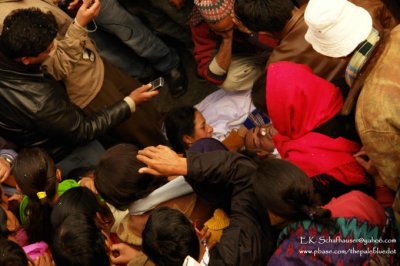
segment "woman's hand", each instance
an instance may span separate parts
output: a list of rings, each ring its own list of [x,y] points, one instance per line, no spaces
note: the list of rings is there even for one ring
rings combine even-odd
[[[151,146],[139,151],[137,157],[137,159],[146,164],[148,166],[143,168],[139,169],[139,173],[145,173],[160,176],[185,175],[187,174],[187,162],[186,158],[181,157],[171,149],[162,145],[156,146],[158,147]]]
[[[127,264],[137,256],[137,255],[141,252],[136,249],[124,243],[120,243],[116,244],[111,245],[111,252],[110,259],[113,264]]]

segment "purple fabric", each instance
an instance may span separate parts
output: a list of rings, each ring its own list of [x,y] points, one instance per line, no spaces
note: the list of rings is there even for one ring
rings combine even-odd
[[[225,145],[221,142],[215,139],[211,138],[202,138],[193,143],[193,145],[187,150],[189,151],[202,153],[214,151],[219,150],[224,150],[228,151],[228,150]]]
[[[33,260],[35,260],[40,256],[44,254],[48,248],[48,246],[45,242],[41,241],[42,242],[37,242],[23,247],[24,252]]]

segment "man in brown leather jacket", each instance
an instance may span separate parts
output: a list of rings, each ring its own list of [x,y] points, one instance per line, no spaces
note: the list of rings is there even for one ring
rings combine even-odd
[[[5,19],[1,35],[0,64],[0,127],[1,135],[15,143],[20,147],[32,147],[39,146],[44,148],[58,161],[77,147],[81,146],[99,137],[125,120],[129,119],[135,110],[135,105],[149,100],[156,95],[157,91],[147,92],[151,85],[146,85],[134,90],[126,97],[108,106],[102,106],[101,110],[89,116],[84,114],[79,108],[70,101],[62,84],[47,76],[40,70],[40,64],[54,48],[54,41],[58,28],[54,16],[49,13],[44,13],[37,9],[30,9],[16,10]],[[90,7],[86,6],[86,12],[95,12],[96,2]],[[141,121],[130,121],[140,125]],[[140,117],[145,121],[147,117]]]

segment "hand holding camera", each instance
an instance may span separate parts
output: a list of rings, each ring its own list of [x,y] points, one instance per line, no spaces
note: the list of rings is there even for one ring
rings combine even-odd
[[[150,88],[151,90],[151,86],[150,84],[146,84],[132,91],[129,96],[130,96],[135,103],[135,104],[139,104],[150,100],[154,97],[159,94],[159,91],[157,90],[149,91]]]
[[[91,21],[99,14],[101,5],[100,4],[100,0],[84,0],[78,11],[76,15],[76,21],[80,26],[84,27]]]

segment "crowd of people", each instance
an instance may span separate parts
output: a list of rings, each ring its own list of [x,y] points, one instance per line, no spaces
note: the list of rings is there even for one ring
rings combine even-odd
[[[227,265],[400,265],[400,80],[397,75],[400,69],[400,4],[393,0],[193,0],[131,1],[119,0],[0,0],[0,266],[94,265],[164,266]],[[192,74],[218,89],[213,97],[206,97],[207,104],[189,105],[181,100],[189,88],[187,74]],[[152,100],[160,94],[149,82],[159,76],[164,77],[170,94],[179,106],[162,115]],[[196,66],[195,73],[187,73],[177,48],[172,43],[192,53]],[[239,106],[235,101],[229,106],[231,98],[250,102]],[[218,133],[213,130],[213,123],[219,124]]]

